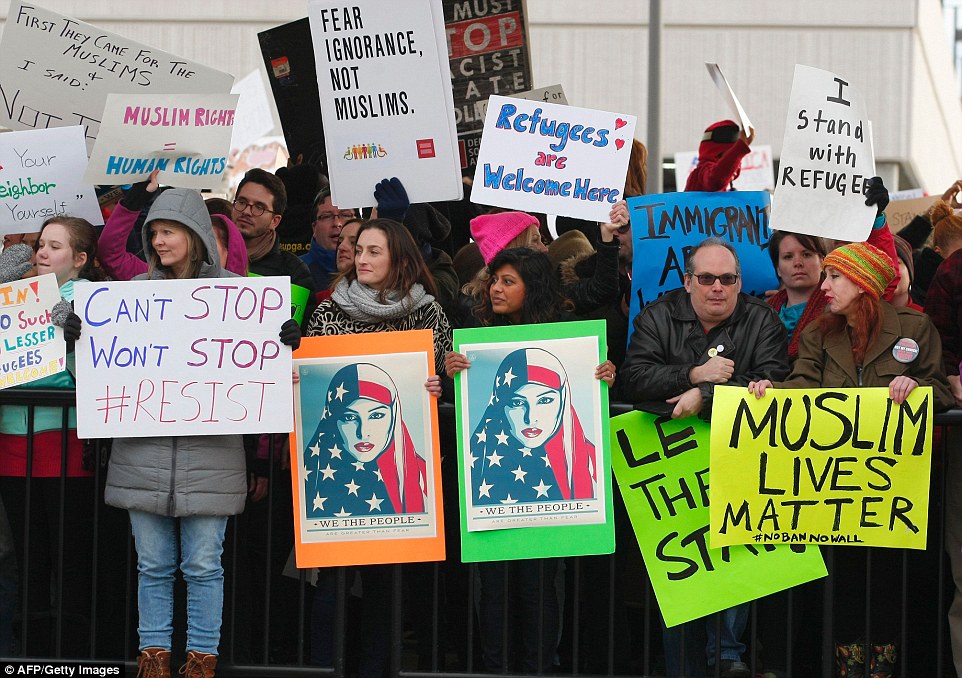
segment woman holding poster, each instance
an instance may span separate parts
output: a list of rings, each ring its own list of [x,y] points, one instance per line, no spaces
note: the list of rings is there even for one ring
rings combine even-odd
[[[63,412],[60,407],[36,407],[33,411],[33,429],[29,423],[29,407],[10,405],[0,408],[0,488],[11,525],[14,544],[22,576],[26,579],[28,608],[22,611],[29,621],[27,656],[54,656],[55,611],[50,608],[50,578],[60,583],[63,614],[59,621],[62,635],[62,657],[80,657],[89,654],[92,545],[88,537],[91,525],[89,510],[93,504],[95,489],[93,475],[95,460],[85,458],[83,442],[76,437],[76,409],[70,408],[66,446],[66,469],[61,465]],[[83,218],[53,217],[44,222],[37,241],[36,266],[38,275],[54,274],[63,300],[72,301],[74,284],[79,281],[104,279],[95,261],[97,246],[97,229]],[[23,388],[75,389],[74,353],[67,353],[67,370],[31,382]],[[27,489],[28,447],[32,441],[29,504]],[[30,534],[29,553],[25,553],[24,526],[29,517]],[[59,576],[51,570],[61,561],[63,565]],[[25,556],[29,556],[30,569],[23,568]],[[60,531],[49,528],[60,523]],[[61,474],[65,477],[61,495]]]
[[[138,558],[139,675],[169,676],[173,625],[174,578],[178,566],[187,585],[187,661],[179,673],[195,678],[213,678],[216,667],[223,608],[224,572],[221,561],[227,518],[243,511],[248,490],[244,447],[240,435],[185,436],[114,438],[108,471],[105,503],[128,510]],[[199,192],[175,187],[162,193],[154,202],[143,226],[143,240],[149,270],[135,279],[159,280],[236,277],[221,267],[209,213]],[[283,343],[296,348],[301,338],[297,322],[291,319],[283,324],[279,335]],[[65,326],[70,339],[80,338],[81,319],[72,314]]]

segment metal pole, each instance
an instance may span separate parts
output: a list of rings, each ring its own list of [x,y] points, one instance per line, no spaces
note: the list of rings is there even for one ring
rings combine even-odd
[[[663,193],[663,169],[661,145],[661,39],[662,27],[661,0],[649,0],[648,43],[649,47],[648,64],[648,119],[646,144],[648,149],[647,193]]]

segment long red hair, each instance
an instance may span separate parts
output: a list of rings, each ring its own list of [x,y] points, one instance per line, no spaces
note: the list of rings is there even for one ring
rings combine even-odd
[[[848,330],[850,334],[850,342],[852,346],[853,358],[856,365],[861,365],[868,347],[876,340],[880,332],[881,310],[881,301],[868,293],[859,295],[853,302],[852,310],[848,316],[831,312],[824,313],[818,320],[819,327],[826,335],[830,335]]]

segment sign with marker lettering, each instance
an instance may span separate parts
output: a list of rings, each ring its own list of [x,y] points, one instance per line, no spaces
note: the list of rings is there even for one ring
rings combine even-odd
[[[47,274],[42,276],[14,281],[0,285],[0,367],[0,389],[25,384],[65,370],[66,349],[62,329],[52,324],[51,309],[61,298],[55,274]]]
[[[513,98],[517,98],[545,103],[552,103],[562,105],[568,105],[568,101],[564,92],[561,84],[531,90],[523,92],[519,92],[507,95]]]
[[[864,241],[870,233],[877,209],[864,203],[865,182],[876,174],[870,124],[864,98],[848,80],[827,71],[796,64],[773,204],[772,225],[773,229],[851,241]]]
[[[713,473],[710,543],[713,547],[749,543],[788,543],[874,546],[925,549],[933,419],[931,387],[916,387],[901,407],[888,398],[888,388],[828,389],[770,389],[761,400],[742,387],[716,387],[712,413],[711,466]]]
[[[780,545],[762,544],[717,548],[709,546],[709,482],[711,478],[711,498],[716,496],[715,480],[720,473],[713,467],[709,476],[709,425],[697,417],[675,420],[637,411],[611,419],[612,464],[665,624],[670,627],[825,576],[827,572],[819,550],[803,544]]]
[[[455,350],[465,355],[472,365],[455,377],[461,506],[462,562],[611,553],[614,547],[609,464],[607,456],[607,386],[593,375],[606,354],[603,320],[512,327],[511,341],[505,341],[503,328],[457,329],[454,333]]]
[[[92,151],[84,179],[93,184],[128,184],[146,180],[154,169],[160,170],[158,181],[166,185],[197,189],[219,189],[226,168],[238,94],[156,94],[144,95],[110,94],[107,99],[100,127],[100,133]]]
[[[74,308],[82,322],[82,337],[76,342],[78,433],[80,438],[130,437],[288,432],[293,429],[293,393],[291,379],[291,350],[278,339],[281,325],[291,317],[289,278],[285,277],[148,280],[76,284]]]
[[[294,504],[295,550],[297,567],[322,567],[444,560],[445,555],[436,397],[429,395],[423,384],[436,368],[431,330],[304,338],[293,363],[299,379],[295,387],[295,426],[290,445]]]
[[[606,222],[612,206],[622,198],[636,120],[634,116],[493,95],[489,102],[471,197],[474,203]]]
[[[228,93],[233,82],[233,76],[40,7],[16,1],[10,3],[0,45],[0,125],[19,130],[79,125],[83,128],[89,150],[98,135],[99,126],[108,93]]]
[[[314,47],[333,204],[358,207],[375,206],[374,186],[383,178],[396,177],[402,181],[411,203],[461,199],[462,185],[457,152],[457,137],[441,0],[358,0],[347,6],[333,0],[311,0],[308,5]]]
[[[738,253],[741,270],[740,288],[747,294],[760,296],[767,290],[778,289],[779,283],[767,251],[769,236],[769,193],[732,191],[728,192],[684,192],[648,195],[628,199],[634,252],[630,317],[634,318],[642,306],[668,291],[683,287],[685,258],[693,247],[708,237],[715,237],[731,244]]]
[[[23,131],[0,134],[0,233],[31,233],[39,231],[44,221],[51,217],[68,215],[84,218],[96,225],[104,224],[93,185],[83,182],[82,176],[87,163],[87,154],[81,126],[73,126],[46,130]]]

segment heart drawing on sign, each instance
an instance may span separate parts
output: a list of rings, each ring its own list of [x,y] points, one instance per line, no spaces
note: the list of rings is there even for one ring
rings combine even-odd
[[[615,145],[617,150],[621,150],[623,147],[625,143],[623,139],[616,139],[615,141]]]
[[[627,125],[627,121],[624,120],[620,118],[617,118],[615,122],[615,130],[617,130],[626,125]]]

